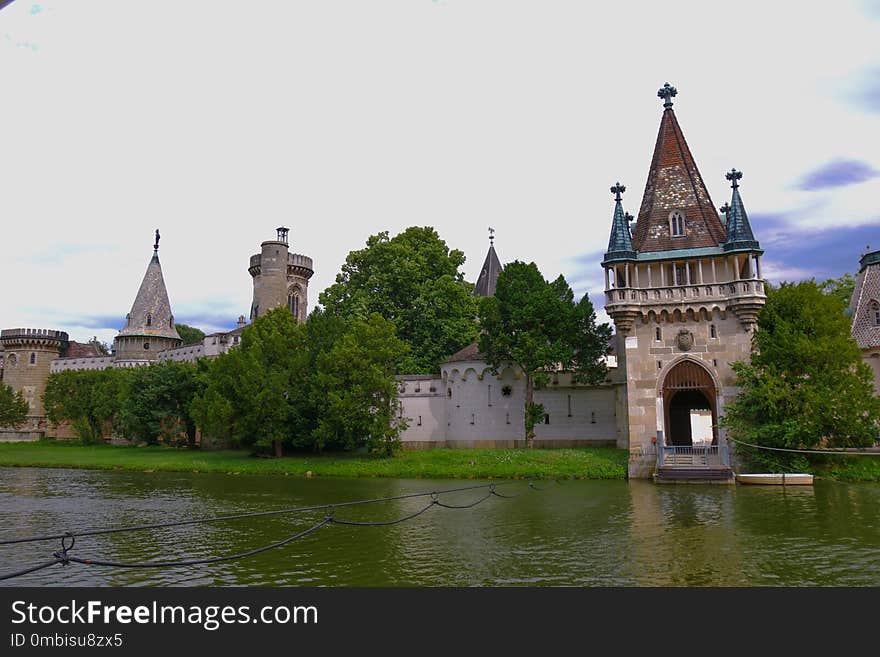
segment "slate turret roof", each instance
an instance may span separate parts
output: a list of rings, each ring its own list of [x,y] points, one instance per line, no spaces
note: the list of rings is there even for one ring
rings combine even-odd
[[[759,243],[754,237],[739,191],[738,181],[742,178],[742,173],[733,168],[725,177],[731,181],[732,191],[732,199],[727,214],[727,240],[724,245],[724,251],[728,252],[737,251],[753,251],[760,250]]]
[[[118,336],[139,336],[162,337],[181,339],[175,327],[169,299],[158,256],[158,247],[154,247],[154,251],[124,327],[120,332]]]
[[[615,206],[608,248],[604,258],[604,262],[610,262],[636,259],[636,253],[634,249],[629,224],[631,216],[623,211],[621,194],[627,189],[618,182],[610,189],[615,196]]]
[[[479,296],[494,296],[498,277],[502,269],[502,266],[494,248],[494,244],[490,244],[490,247],[486,257],[474,290],[474,295]]]

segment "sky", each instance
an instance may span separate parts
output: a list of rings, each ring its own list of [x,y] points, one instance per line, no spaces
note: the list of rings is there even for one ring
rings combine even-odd
[[[161,230],[160,256],[175,318],[208,331],[228,329],[251,307],[252,287],[247,261],[281,224],[290,227],[291,250],[314,258],[309,307],[333,281],[348,253],[382,230],[395,234],[411,225],[434,226],[450,247],[465,251],[465,277],[475,282],[486,252],[490,225],[501,261],[534,261],[549,280],[563,273],[578,295],[588,293],[601,310],[603,277],[600,261],[608,243],[615,181],[626,185],[625,208],[637,214],[663,109],[656,90],[667,81],[678,89],[674,109],[716,208],[731,198],[725,175],[733,166],[744,172],[740,192],[764,254],[763,271],[771,281],[831,278],[855,271],[866,247],[880,243],[880,0],[843,0],[839,2],[588,2],[553,0],[378,0],[252,1],[16,0],[0,10],[0,326],[62,329],[78,340],[111,340],[125,320],[152,253],[153,231]]]

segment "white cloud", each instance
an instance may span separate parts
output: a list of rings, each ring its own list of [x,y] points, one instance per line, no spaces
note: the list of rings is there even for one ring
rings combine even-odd
[[[27,3],[15,2],[0,13],[0,66],[4,81],[0,152],[4,256],[0,263],[4,302],[0,324],[68,329],[76,339],[94,335],[78,317],[125,316],[150,257],[153,229],[162,229],[161,259],[176,316],[229,315],[228,327],[251,306],[248,259],[281,223],[291,227],[292,246],[316,260],[309,301],[332,282],[346,255],[379,230],[397,232],[410,225],[434,225],[449,244],[468,254],[467,275],[475,280],[487,246],[486,226],[496,227],[499,257],[536,261],[547,278],[575,273],[574,255],[605,249],[613,207],[608,188],[617,179],[627,184],[626,208],[637,211],[662,109],[655,90],[667,80],[679,88],[675,110],[717,206],[729,198],[724,174],[732,165],[746,172],[742,190],[750,215],[812,206],[813,196],[792,186],[804,173],[836,157],[859,159],[880,170],[879,118],[841,102],[842,82],[879,63],[880,23],[865,19],[860,4],[743,1],[719,14],[717,5],[701,2],[619,3],[400,0],[385,2],[133,2],[48,0],[35,15]],[[827,193],[825,207],[801,218],[809,227],[872,221],[878,189],[875,181]],[[15,46],[17,41],[38,44],[37,50]]]

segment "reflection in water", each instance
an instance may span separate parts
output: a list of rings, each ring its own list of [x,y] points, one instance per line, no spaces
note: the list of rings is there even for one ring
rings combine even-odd
[[[470,510],[433,509],[411,522],[389,527],[329,526],[293,544],[240,561],[185,568],[146,570],[124,570],[76,565],[47,569],[3,584],[12,585],[245,585],[288,586],[678,585],[880,585],[880,486],[819,483],[814,487],[658,486],[648,482],[572,482],[542,484],[543,492],[529,492],[514,500],[491,499]],[[362,479],[308,479],[172,473],[135,473],[0,467],[0,538],[97,527],[129,525],[387,496],[461,486],[461,481]],[[124,561],[171,560],[240,552],[284,538],[322,519],[322,512],[307,513],[78,539],[75,555]],[[361,521],[393,519],[421,508],[424,498],[338,509],[337,517]],[[52,543],[0,546],[0,572],[17,569],[46,559],[59,545]],[[465,504],[484,494],[476,490],[444,496],[446,503]]]

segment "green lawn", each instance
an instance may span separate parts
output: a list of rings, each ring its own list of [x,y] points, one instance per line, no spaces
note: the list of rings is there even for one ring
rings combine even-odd
[[[428,478],[537,478],[622,479],[626,477],[628,454],[626,450],[607,448],[552,449],[449,449],[407,450],[392,458],[364,454],[292,455],[280,459],[258,458],[245,451],[227,450],[206,451],[159,447],[139,447],[103,445],[89,446],[51,441],[30,443],[0,443],[0,466],[62,467],[143,471],[164,471],[280,474],[298,476]]]

